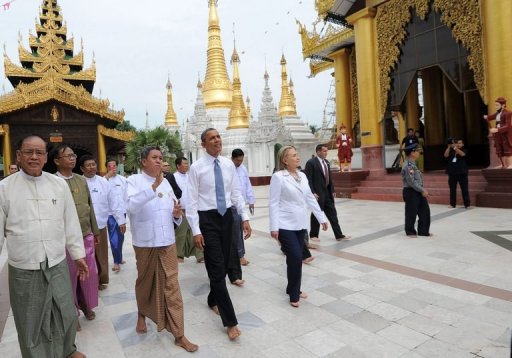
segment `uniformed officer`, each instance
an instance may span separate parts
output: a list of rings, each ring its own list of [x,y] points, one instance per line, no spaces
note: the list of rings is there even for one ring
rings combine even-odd
[[[413,143],[405,147],[404,151],[406,156],[401,172],[403,183],[403,199],[405,203],[405,231],[408,236],[414,238],[418,236],[433,236],[429,231],[430,225],[430,210],[427,198],[429,194],[424,188],[422,175],[415,162],[420,154],[417,150],[417,144]],[[418,216],[418,231],[415,230],[415,226],[416,216]]]

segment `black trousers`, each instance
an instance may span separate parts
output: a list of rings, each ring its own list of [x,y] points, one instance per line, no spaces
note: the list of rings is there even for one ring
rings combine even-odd
[[[328,196],[324,202],[319,204],[320,207],[324,212],[327,218],[330,223],[336,239],[340,239],[343,235],[339,223],[335,206],[334,198],[332,198],[331,194],[327,194]],[[311,214],[310,223],[310,237],[318,237],[319,235],[320,224],[316,218],[313,214]]]
[[[468,173],[464,174],[449,174],[448,182],[450,190],[450,204],[452,207],[456,207],[457,182],[460,186],[462,194],[464,206],[469,208],[470,204],[470,200],[468,188]]]
[[[422,196],[422,194],[411,188],[403,188],[403,199],[405,203],[405,231],[407,235],[412,235],[429,236],[430,232],[429,230],[431,218],[430,217],[430,210],[428,202],[426,198]],[[418,217],[418,231],[416,231],[415,226],[416,217]]]
[[[234,216],[239,215],[230,208],[226,212],[222,217],[216,210],[203,211],[199,211],[199,226],[205,242],[204,253],[205,265],[210,282],[210,292],[207,299],[209,307],[217,306],[224,326],[229,327],[236,326],[238,323],[230,297],[226,286],[226,282],[225,278],[227,273],[236,271],[235,263],[238,262],[238,268],[240,265],[237,250],[237,242],[238,238],[236,234],[240,229],[234,230],[236,223]]]
[[[304,245],[304,237],[307,233],[306,230],[289,230],[279,229],[278,239],[281,244],[281,248],[286,256],[288,285],[287,283],[286,293],[289,294],[290,302],[298,302],[300,299],[300,292],[302,272],[303,249]]]

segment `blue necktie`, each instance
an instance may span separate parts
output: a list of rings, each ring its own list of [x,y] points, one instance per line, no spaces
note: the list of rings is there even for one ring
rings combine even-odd
[[[226,212],[226,204],[222,172],[219,164],[219,160],[215,158],[214,163],[215,188],[216,193],[217,211],[223,216]]]

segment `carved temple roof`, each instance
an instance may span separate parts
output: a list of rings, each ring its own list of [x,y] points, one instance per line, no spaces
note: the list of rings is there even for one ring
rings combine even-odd
[[[47,71],[52,70],[63,79],[77,86],[81,85],[88,91],[92,93],[96,77],[96,70],[94,60],[90,68],[84,70],[83,47],[77,55],[73,54],[74,39],[67,39],[67,27],[63,21],[61,9],[57,4],[57,0],[43,0],[39,15],[39,21],[36,25],[36,35],[29,34],[29,50],[23,47],[20,34],[18,50],[20,66],[13,63],[4,51],[4,67],[6,76],[15,88],[21,83],[30,83],[43,77]]]

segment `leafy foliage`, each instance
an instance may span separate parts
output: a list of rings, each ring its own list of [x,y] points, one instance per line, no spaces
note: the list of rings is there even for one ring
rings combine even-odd
[[[137,130],[130,122],[129,120],[124,120],[124,121],[118,124],[116,124],[118,125],[114,128],[120,131],[131,131],[136,132]]]
[[[169,132],[166,128],[158,127],[151,130],[144,130],[136,131],[136,135],[126,146],[126,154],[125,169],[128,171],[134,171],[140,167],[140,156],[143,148],[150,145],[154,145],[159,146],[162,150],[165,161],[173,161],[176,156],[181,155],[182,149],[179,134]]]

